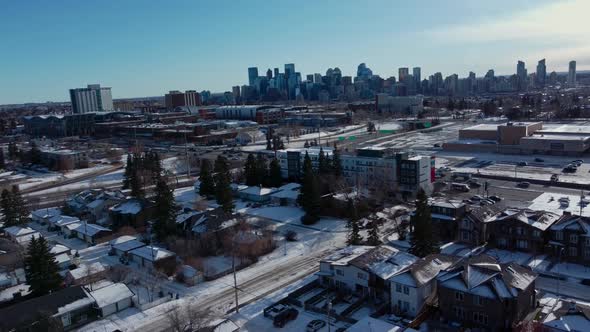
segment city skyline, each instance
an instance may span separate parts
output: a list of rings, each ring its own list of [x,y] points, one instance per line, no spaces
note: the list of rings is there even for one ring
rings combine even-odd
[[[96,82],[113,88],[113,99],[163,95],[170,90],[209,90],[215,92],[231,91],[232,86],[248,84],[247,67],[258,67],[260,75],[286,63],[295,63],[302,74],[325,73],[328,68],[340,67],[344,75],[353,76],[359,63],[365,62],[380,77],[398,76],[399,67],[421,67],[422,78],[440,71],[445,76],[456,73],[463,78],[472,70],[480,77],[493,67],[497,75],[514,75],[518,59],[525,62],[529,73],[534,72],[534,65],[542,58],[547,58],[547,74],[552,71],[567,72],[569,61],[576,60],[578,71],[590,69],[590,49],[583,37],[584,31],[580,19],[590,5],[581,1],[537,1],[505,1],[506,6],[459,1],[451,5],[442,5],[425,1],[429,6],[408,4],[406,8],[399,8],[385,1],[373,1],[366,6],[367,11],[382,7],[383,17],[357,18],[366,24],[358,24],[338,17],[351,18],[359,15],[359,5],[351,3],[334,6],[327,4],[313,4],[302,8],[289,4],[255,3],[246,8],[241,4],[233,4],[227,8],[217,4],[197,4],[182,1],[165,8],[144,5],[133,9],[134,2],[117,4],[114,12],[102,7],[87,13],[88,4],[68,2],[69,8],[53,8],[40,2],[32,10],[30,4],[9,4],[0,23],[3,31],[14,31],[4,44],[14,52],[4,52],[0,57],[1,70],[8,79],[0,81],[0,104],[54,101],[66,101],[68,89]],[[548,30],[535,23],[549,18],[555,23]],[[173,44],[193,33],[194,44]],[[159,30],[144,23],[156,19],[164,23]],[[67,28],[72,20],[81,27],[80,32],[71,31]],[[127,22],[124,34],[113,27],[118,22]],[[41,32],[38,27],[60,19],[65,23],[51,25]],[[265,21],[253,27],[251,17],[264,17]],[[288,27],[275,32],[268,28],[280,23]],[[277,14],[286,10],[294,13],[285,19]],[[198,9],[211,15],[190,15]],[[132,9],[137,12],[129,18],[125,17]],[[501,18],[502,25],[496,24],[494,18]],[[23,18],[23,12],[30,16],[29,21]]]

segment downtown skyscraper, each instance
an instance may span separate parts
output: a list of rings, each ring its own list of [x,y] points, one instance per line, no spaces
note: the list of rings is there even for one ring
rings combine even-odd
[[[576,85],[576,61],[570,61],[569,64],[567,80],[567,85],[571,87],[575,87]]]

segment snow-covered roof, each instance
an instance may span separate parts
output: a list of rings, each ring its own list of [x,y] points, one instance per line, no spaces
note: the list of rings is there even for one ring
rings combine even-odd
[[[406,328],[394,325],[388,322],[368,316],[364,316],[364,317],[351,326],[346,329],[347,332],[363,332],[370,331],[389,332],[393,332],[408,331],[406,332],[417,331],[410,328]]]
[[[111,230],[108,228],[106,228],[96,224],[79,224],[74,230],[79,233],[84,235],[93,236],[99,233],[99,232],[106,231],[110,232]]]
[[[337,251],[321,261],[324,262],[329,263],[333,265],[339,265],[343,266],[347,265],[350,261],[374,248],[370,246],[349,246]]]
[[[450,255],[436,254],[432,254],[421,259],[416,262],[405,272],[389,279],[393,281],[415,287],[423,285],[431,281],[442,271],[450,267],[457,262],[460,258]]]
[[[102,205],[105,201],[104,199],[97,199],[87,204],[87,207],[93,209],[98,207]]]
[[[77,268],[69,271],[68,274],[70,274],[74,280],[78,280],[87,276],[88,276],[100,273],[106,270],[106,268],[102,263],[98,262],[93,262],[95,263],[87,264],[83,264]]]
[[[521,222],[529,225],[540,230],[545,230],[555,223],[559,219],[559,215],[551,212],[541,211],[537,211],[526,209],[508,208],[498,214],[489,220],[489,222],[501,221],[508,220],[512,220]]]
[[[71,251],[70,250],[70,248],[64,245],[60,244],[54,244],[50,249],[50,253],[53,255],[57,255]]]
[[[128,241],[135,240],[137,239],[137,237],[130,235],[123,235],[109,241],[109,244],[113,246],[116,245],[121,244]]]
[[[96,302],[98,308],[103,308],[107,306],[118,302],[124,299],[133,297],[134,293],[123,283],[117,283],[89,292]]]
[[[300,188],[301,188],[301,184],[293,182],[290,182],[276,189],[281,190],[296,190]]]
[[[72,223],[79,222],[80,222],[80,219],[76,217],[68,216],[59,214],[48,219],[49,223],[59,227],[67,225]]]
[[[281,199],[281,198],[290,199],[297,199],[301,185],[297,183],[289,183],[285,185],[278,188],[276,192],[275,192],[270,195],[271,197]]]
[[[49,218],[61,214],[61,210],[58,208],[55,207],[51,208],[45,208],[36,210],[31,212],[32,216],[32,217],[36,218],[43,219]]]
[[[54,257],[56,261],[58,264],[62,264],[70,261],[71,260],[70,256],[66,253],[63,253],[59,254]]]
[[[142,206],[140,201],[133,199],[126,201],[112,207],[111,206],[111,211],[112,211],[124,214],[137,214],[142,210]]]
[[[162,248],[151,246],[144,246],[130,251],[130,254],[141,257],[149,261],[157,261],[168,257],[175,256],[175,253]]]
[[[13,237],[19,237],[38,232],[29,227],[12,226],[4,229],[5,233]]]
[[[547,316],[543,319],[543,325],[561,331],[587,331],[590,327],[590,306],[588,305],[577,303],[574,301],[558,301]]]
[[[269,195],[277,191],[277,189],[275,188],[268,188],[256,186],[251,186],[247,188],[240,191],[240,194],[254,195],[257,196],[264,196]]]
[[[192,217],[204,213],[201,211],[189,211],[178,214],[176,217],[176,223],[178,224],[183,223],[188,219],[192,218]]]
[[[582,234],[586,236],[590,237],[590,218],[586,217],[582,217],[573,215],[565,215],[559,219],[560,220],[549,228],[553,231],[573,230],[577,231]]]
[[[55,316],[63,315],[63,314],[86,307],[90,306],[95,302],[93,298],[89,297],[84,297],[72,302],[67,304],[61,307],[58,307]]]
[[[112,247],[119,251],[128,252],[135,249],[145,246],[145,243],[138,241],[135,237],[129,236],[124,236],[131,238],[125,241],[115,241],[119,239],[120,238],[111,241],[111,243]]]
[[[407,268],[419,259],[413,255],[388,246],[380,246],[358,257],[351,262],[351,264],[362,269],[367,269],[380,278],[386,280]]]

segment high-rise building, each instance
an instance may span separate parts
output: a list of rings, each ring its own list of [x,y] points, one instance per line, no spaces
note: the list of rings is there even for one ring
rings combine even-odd
[[[314,76],[314,83],[322,83],[322,75],[319,73],[315,73]]]
[[[269,81],[273,76],[273,73],[271,69],[269,68],[266,73],[266,76]]]
[[[543,59],[538,62],[538,64],[536,68],[536,81],[537,87],[544,87],[546,82],[546,61],[547,60]]]
[[[522,91],[526,89],[527,83],[526,85],[527,79],[527,72],[524,61],[518,61],[517,65],[517,69],[516,73],[518,81],[518,90]]]
[[[114,109],[111,92],[111,88],[107,87],[102,87],[98,84],[90,84],[85,88],[70,89],[70,97],[72,105],[72,113],[78,114],[96,112],[112,111]]]
[[[240,93],[240,86],[233,86],[232,88],[232,92],[236,101],[240,99],[241,94]]]
[[[400,67],[398,70],[398,81],[401,82],[405,82],[406,77],[409,75],[409,69],[406,67]]]
[[[279,74],[279,68],[274,68],[274,78],[277,79]]]
[[[295,70],[295,64],[289,63],[291,64],[285,64],[284,69],[285,67],[285,75],[288,80],[293,74],[294,76]]]
[[[570,61],[569,64],[569,69],[568,73],[567,84],[572,87],[576,86],[576,61]]]
[[[306,76],[306,80],[309,82],[313,82],[314,76],[313,74],[307,74]]]
[[[492,79],[495,77],[495,73],[493,69],[489,69],[486,74],[485,77],[485,78]]]
[[[365,63],[362,63],[358,65],[357,70],[357,77],[361,80],[367,80],[371,78],[373,74],[371,69],[367,67]]]
[[[412,73],[413,73],[413,77],[416,83],[416,86],[420,86],[419,85],[421,81],[421,68],[419,67],[414,67]]]
[[[256,67],[252,67],[248,68],[248,78],[249,86],[254,86],[255,84],[256,79],[258,76],[258,68]]]

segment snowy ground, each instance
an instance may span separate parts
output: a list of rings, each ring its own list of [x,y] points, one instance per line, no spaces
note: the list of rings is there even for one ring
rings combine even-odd
[[[94,166],[86,168],[73,170],[63,174],[58,172],[52,172],[44,173],[26,170],[22,170],[21,173],[25,174],[29,178],[23,183],[19,184],[19,189],[23,190],[44,184],[48,184],[78,177],[105,170],[113,166],[107,165],[98,164]]]

